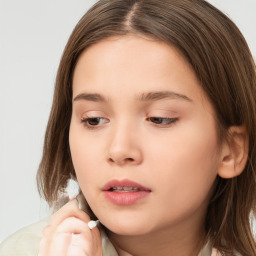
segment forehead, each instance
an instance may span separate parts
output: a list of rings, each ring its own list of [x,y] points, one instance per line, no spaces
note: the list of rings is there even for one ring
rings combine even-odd
[[[195,98],[202,97],[204,93],[201,88],[200,84],[191,66],[175,47],[154,39],[142,36],[129,35],[120,37],[111,37],[93,45],[86,49],[80,56],[74,71],[73,84],[73,88],[74,96],[84,91],[104,94],[108,97],[133,97],[144,92],[151,91],[162,91],[171,90],[181,94],[188,94]]]
[[[142,63],[144,64],[139,71],[141,71],[149,67],[153,67],[159,65],[160,63],[163,65],[175,63],[179,60],[179,66],[184,68],[185,72],[189,68],[192,72],[192,68],[182,55],[177,48],[162,41],[142,35],[138,34],[134,35],[118,36],[110,37],[90,46],[83,51],[79,58],[76,66],[76,70],[79,65],[89,66],[92,67],[92,64],[97,64],[92,68],[99,67],[104,67],[105,70],[111,63],[112,66],[116,64],[120,65],[124,64],[126,69],[128,68],[131,69],[135,66],[131,64],[137,64]]]

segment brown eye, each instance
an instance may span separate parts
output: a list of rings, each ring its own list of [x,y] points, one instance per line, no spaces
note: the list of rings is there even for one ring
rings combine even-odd
[[[99,125],[101,119],[99,118],[88,118],[87,120],[88,124],[94,126]]]
[[[81,122],[85,124],[85,126],[92,127],[96,127],[103,124],[107,122],[108,121],[104,118],[100,117],[93,117],[91,118],[85,118],[81,119]]]
[[[152,117],[148,118],[148,120],[156,124],[162,125],[166,125],[171,124],[177,121],[179,119],[177,118],[171,118],[155,117]]]

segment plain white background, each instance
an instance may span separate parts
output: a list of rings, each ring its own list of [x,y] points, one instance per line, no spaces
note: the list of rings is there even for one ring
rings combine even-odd
[[[63,49],[74,26],[85,12],[95,1],[91,0],[47,0],[43,1],[35,0],[0,0],[0,172],[1,176],[0,183],[0,241],[18,229],[40,219],[49,214],[46,203],[39,198],[36,186],[35,177],[42,153],[44,135],[52,100],[54,81],[58,65]],[[242,31],[247,40],[252,52],[256,57],[256,32],[255,28],[256,20],[256,0],[210,0],[213,4],[229,15]]]

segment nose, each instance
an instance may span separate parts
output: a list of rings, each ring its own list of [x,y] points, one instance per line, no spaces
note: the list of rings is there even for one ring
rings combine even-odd
[[[142,145],[140,143],[139,137],[137,132],[131,126],[127,125],[124,125],[117,127],[110,137],[107,156],[107,160],[110,164],[114,165],[113,164],[121,166],[128,165],[138,165],[142,163],[143,159],[142,149]]]

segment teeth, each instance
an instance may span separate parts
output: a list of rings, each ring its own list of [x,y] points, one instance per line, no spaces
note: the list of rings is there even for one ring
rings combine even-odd
[[[122,187],[118,186],[116,187],[112,187],[112,191],[119,192],[128,192],[139,191],[139,188],[131,187]]]

